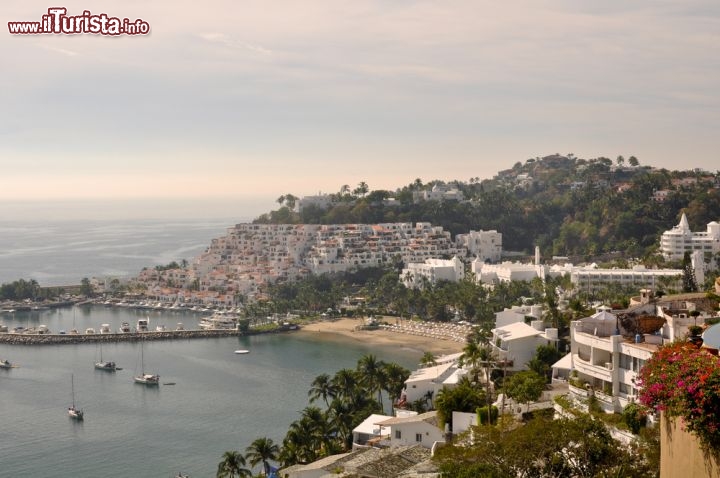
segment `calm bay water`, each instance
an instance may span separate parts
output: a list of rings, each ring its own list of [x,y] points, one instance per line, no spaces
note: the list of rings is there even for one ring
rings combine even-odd
[[[419,352],[406,349],[370,347],[344,341],[320,341],[308,335],[288,333],[240,338],[202,339],[144,343],[145,370],[161,374],[161,383],[176,382],[153,389],[133,383],[132,376],[139,371],[140,343],[105,344],[102,349],[103,359],[115,361],[123,370],[112,373],[94,370],[93,364],[99,357],[98,345],[28,346],[0,345],[0,358],[7,358],[20,366],[11,370],[0,370],[0,477],[96,477],[111,476],[134,477],[168,477],[181,471],[195,477],[212,477],[223,452],[232,449],[243,451],[256,437],[267,436],[280,443],[290,424],[307,404],[307,392],[313,379],[322,372],[332,374],[344,367],[354,368],[359,358],[366,352],[413,369],[420,356]],[[45,324],[55,331],[60,327],[70,329],[74,320],[78,329],[109,323],[115,330],[123,320],[134,324],[138,317],[135,311],[94,306],[37,312],[18,313],[0,318],[0,322],[12,327]],[[198,317],[187,313],[166,313],[150,314],[151,324],[182,322],[192,328]],[[85,421],[77,423],[69,419],[65,410],[71,401],[71,375],[74,375],[76,403],[85,410]],[[239,348],[250,349],[249,355],[237,355],[232,352]]]
[[[209,220],[163,221],[88,221],[0,221],[0,283],[10,282],[19,279],[35,279],[43,286],[79,284],[82,277],[109,276],[125,277],[135,275],[143,268],[193,258],[205,249],[213,238],[223,235],[227,228],[240,220]]]
[[[244,450],[255,438],[266,436],[280,443],[290,424],[307,404],[307,392],[313,379],[322,372],[332,374],[344,367],[352,368],[366,352],[413,369],[422,354],[418,351],[386,347],[371,347],[347,341],[321,341],[308,335],[291,334],[239,338],[205,339],[146,343],[144,347],[146,370],[161,374],[161,382],[176,382],[153,390],[133,383],[132,378],[139,365],[140,345],[136,343],[106,344],[102,348],[103,359],[115,361],[123,370],[111,374],[93,369],[100,352],[96,344],[53,346],[0,346],[0,358],[19,364],[19,368],[0,370],[0,478],[42,477],[171,477],[181,471],[193,477],[213,477],[224,450]],[[41,285],[77,284],[82,277],[134,275],[143,267],[192,258],[236,221],[114,221],[0,222],[0,284],[21,278],[38,280]],[[161,323],[172,329],[179,322],[192,329],[200,317],[186,312],[145,312],[96,306],[1,315],[0,322],[10,327],[47,325],[52,331],[94,328],[108,322],[115,331],[124,320],[134,325],[139,317],[149,316],[152,328]],[[85,422],[72,422],[65,412],[71,400],[71,378],[74,374],[77,405],[85,409]],[[238,347],[252,351],[246,355],[232,354]]]

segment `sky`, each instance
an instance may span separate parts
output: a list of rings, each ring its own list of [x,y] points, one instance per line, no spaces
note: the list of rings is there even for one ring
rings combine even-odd
[[[268,210],[280,194],[306,195],[338,191],[342,185],[366,181],[371,189],[394,189],[415,180],[487,178],[528,158],[557,153],[587,158],[635,155],[644,164],[675,169],[697,167],[716,171],[720,146],[720,4],[716,1],[601,1],[575,0],[502,2],[478,0],[207,0],[203,2],[156,0],[69,0],[47,3],[34,0],[0,1],[0,72],[0,218],[28,214],[98,214],[99,205],[112,200],[121,205],[108,214],[140,215],[159,210],[181,215],[184,207],[212,207],[219,216],[239,210],[246,216]],[[8,21],[38,21],[52,6],[65,6],[71,15],[90,13],[144,20],[151,26],[149,35],[10,35]]]

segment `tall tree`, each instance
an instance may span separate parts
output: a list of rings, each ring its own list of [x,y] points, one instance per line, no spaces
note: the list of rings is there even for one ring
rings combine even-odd
[[[312,403],[320,397],[325,402],[326,408],[329,406],[328,398],[335,398],[337,390],[331,378],[328,374],[321,374],[315,378],[308,393]]]
[[[246,459],[250,462],[251,466],[255,466],[262,461],[263,465],[264,473],[267,476],[270,472],[270,467],[269,460],[277,461],[280,450],[278,445],[274,443],[272,439],[264,437],[255,439],[246,449]]]
[[[246,459],[242,454],[236,451],[226,451],[222,457],[222,461],[219,463],[216,475],[217,478],[243,478],[252,476],[252,472],[246,468]]]

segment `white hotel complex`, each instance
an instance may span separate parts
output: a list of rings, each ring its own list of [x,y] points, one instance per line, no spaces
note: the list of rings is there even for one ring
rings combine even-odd
[[[679,224],[671,229],[663,233],[661,240],[661,251],[665,258],[669,260],[682,260],[686,252],[692,253],[696,251],[713,254],[720,252],[720,223],[715,221],[708,223],[706,232],[692,232],[689,226],[685,213],[683,213]]]
[[[425,222],[401,223],[325,225],[289,224],[238,224],[228,229],[227,234],[213,240],[207,250],[193,260],[189,269],[176,269],[161,271],[145,268],[137,279],[147,285],[149,294],[165,301],[178,301],[225,305],[234,305],[238,296],[255,297],[268,284],[314,274],[345,271],[389,263],[399,258],[406,264],[422,263],[426,260],[467,255],[464,248],[458,248],[452,240],[449,232]]]

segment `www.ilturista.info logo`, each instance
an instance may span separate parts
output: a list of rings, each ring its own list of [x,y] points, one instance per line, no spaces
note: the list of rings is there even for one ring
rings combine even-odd
[[[39,22],[8,22],[8,27],[10,34],[82,34],[119,35],[147,35],[150,31],[150,25],[141,19],[131,21],[127,18],[111,17],[104,13],[98,14],[93,14],[88,10],[83,11],[82,15],[68,16],[66,7],[50,7]]]

